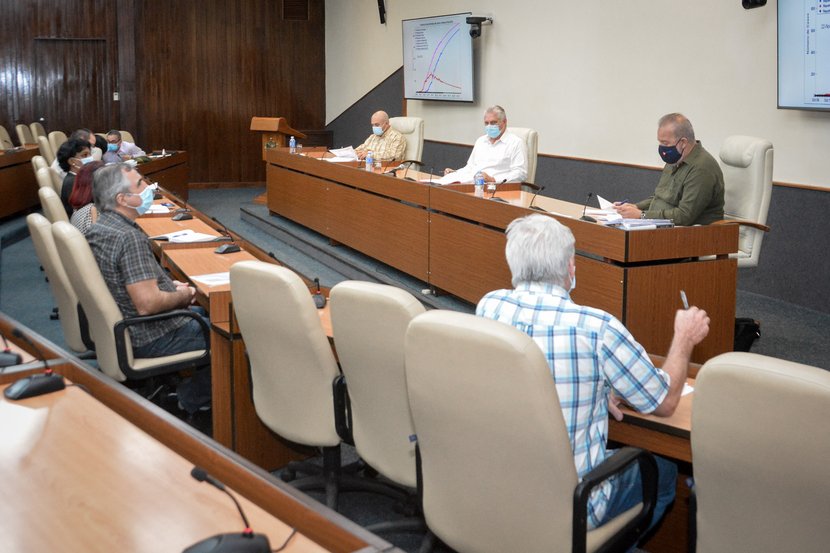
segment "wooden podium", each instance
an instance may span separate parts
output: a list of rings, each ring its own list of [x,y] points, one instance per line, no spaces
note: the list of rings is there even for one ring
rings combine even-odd
[[[279,147],[284,147],[288,145],[288,137],[293,136],[297,139],[302,139],[307,138],[305,134],[293,128],[289,125],[284,117],[252,117],[250,129],[261,133],[262,153],[262,160],[266,160],[265,154],[268,149]]]

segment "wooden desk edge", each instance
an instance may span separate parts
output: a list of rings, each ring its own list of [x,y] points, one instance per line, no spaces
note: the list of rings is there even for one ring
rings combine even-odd
[[[335,553],[344,553],[358,550],[366,552],[396,550],[388,543],[363,528],[279,481],[268,473],[210,439],[141,397],[113,382],[108,378],[36,333],[21,326],[4,314],[0,312],[0,331],[9,335],[15,327],[20,327],[43,352],[46,359],[66,359],[66,363],[60,365],[63,375],[75,383],[81,385],[96,399],[190,462],[197,464],[254,503],[292,527],[313,541]],[[27,345],[21,347],[32,354],[38,355]],[[20,376],[37,370],[13,373]]]

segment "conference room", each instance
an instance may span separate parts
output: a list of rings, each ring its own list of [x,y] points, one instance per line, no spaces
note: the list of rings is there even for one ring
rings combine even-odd
[[[505,229],[513,220],[535,213],[557,221],[574,235],[577,282],[572,301],[614,315],[659,364],[669,353],[675,313],[683,308],[680,292],[710,315],[709,334],[690,354],[690,389],[671,418],[642,416],[630,410],[607,422],[610,447],[630,446],[667,459],[677,467],[676,498],[661,523],[637,544],[643,551],[685,551],[697,532],[697,550],[824,549],[825,537],[804,522],[828,513],[823,505],[770,498],[791,496],[786,477],[809,470],[807,432],[786,432],[786,427],[810,428],[823,411],[788,408],[752,415],[733,396],[805,406],[809,403],[789,380],[807,370],[815,390],[826,389],[829,319],[827,241],[821,238],[828,183],[819,155],[828,140],[821,47],[823,9],[818,2],[714,2],[672,6],[640,1],[620,6],[528,1],[508,8],[493,0],[453,3],[389,0],[163,3],[153,0],[15,3],[3,0],[10,40],[0,63],[13,78],[0,82],[5,100],[0,119],[10,141],[0,159],[4,198],[0,307],[9,320],[5,335],[33,356],[23,373],[44,362],[10,331],[17,324],[51,358],[66,360],[68,381],[104,383],[93,399],[225,483],[268,516],[286,522],[312,544],[330,550],[395,547],[419,551],[429,526],[436,551],[488,551],[477,539],[508,550],[544,547],[532,514],[560,508],[531,484],[526,493],[472,496],[459,473],[437,489],[454,492],[440,498],[415,475],[415,444],[430,471],[429,430],[417,424],[418,398],[389,392],[394,407],[412,402],[414,429],[401,430],[406,468],[400,474],[372,455],[393,453],[393,437],[371,443],[379,419],[392,425],[396,416],[360,410],[363,396],[351,367],[369,367],[388,354],[402,367],[408,317],[472,315],[482,295],[513,287],[505,255]],[[201,242],[152,241],[152,254],[172,279],[188,284],[209,317],[210,358],[192,364],[209,369],[213,380],[210,410],[185,413],[171,399],[146,401],[141,362],[123,371],[124,354],[89,352],[89,338],[66,332],[73,309],[59,298],[27,217],[42,213],[55,243],[60,243],[30,160],[42,153],[38,124],[45,134],[88,128],[102,135],[115,128],[149,155],[135,169],[158,186],[168,213],[148,213],[135,222],[148,237],[183,231],[210,237]],[[767,212],[742,227],[731,224],[629,230],[580,219],[603,200],[635,203],[653,195],[665,163],[658,153],[658,119],[676,111],[690,118],[698,142],[723,170],[727,216],[750,220],[748,211],[729,211],[747,197]],[[436,185],[446,167],[463,168],[482,134],[486,108],[503,105],[508,124],[523,140],[532,172],[522,183],[503,183],[477,197],[473,184]],[[528,431],[507,439],[494,428],[480,440],[487,448],[462,461],[479,493],[520,488],[539,436]],[[332,448],[371,465],[393,497],[349,490],[368,485],[347,472],[335,501],[286,465],[290,461],[332,462]],[[357,164],[325,162],[326,152],[365,143],[378,109],[408,138],[407,153],[368,172]],[[770,460],[762,478],[731,458],[714,462],[731,470],[707,489],[706,425],[709,417],[746,437],[744,458]],[[275,360],[300,359],[327,387],[311,400],[284,386],[259,387]],[[225,524],[182,534],[174,549],[240,526],[232,504]],[[461,337],[447,346],[458,356],[452,370],[486,370],[479,352],[467,354]],[[788,49],[786,37],[802,40],[804,17],[816,28],[815,54]],[[568,526],[546,549],[571,549],[573,488],[560,519]],[[406,306],[404,319],[365,299],[376,293],[372,284]],[[308,441],[298,429],[326,410],[325,439]],[[709,516],[718,488],[750,510],[727,506]],[[188,485],[184,494],[222,506],[228,499]],[[754,528],[726,540],[712,520]],[[325,544],[302,520],[335,526]],[[706,401],[708,373],[713,393],[736,385],[741,392]],[[410,518],[408,533],[372,525],[406,519]],[[775,462],[778,449],[801,460],[796,467]],[[489,405],[510,410],[506,387]],[[311,340],[312,358],[286,352]],[[490,512],[447,506],[464,498]],[[820,496],[820,477],[797,484]],[[721,369],[748,380],[719,384]],[[478,460],[503,463],[501,473],[485,474],[496,465],[473,467]],[[268,535],[274,548],[290,535],[278,529]],[[191,441],[208,447],[195,453],[176,444]],[[368,377],[376,389],[388,384],[382,374]],[[641,526],[624,537],[631,546],[644,530]],[[772,502],[796,514],[784,520]],[[760,200],[747,190],[760,181]],[[428,69],[436,47],[442,61]],[[361,329],[375,338],[361,346]],[[513,336],[505,332],[480,349]],[[331,408],[338,396],[350,409]],[[19,140],[18,124],[32,136]]]

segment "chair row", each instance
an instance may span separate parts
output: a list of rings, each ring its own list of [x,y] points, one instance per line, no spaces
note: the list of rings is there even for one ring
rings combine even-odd
[[[330,304],[337,359],[333,355],[304,282],[288,269],[260,262],[239,262],[231,268],[231,287],[235,311],[249,354],[254,402],[259,418],[276,433],[293,441],[336,452],[342,442],[353,443],[360,457],[383,476],[401,486],[420,488],[428,528],[459,552],[602,550],[609,540],[631,545],[639,534],[644,512],[650,520],[649,505],[624,516],[594,531],[584,528],[584,506],[593,478],[578,482],[565,424],[546,360],[530,337],[510,326],[466,314],[438,310],[427,312],[411,294],[393,287],[363,282],[343,282],[331,289]],[[822,522],[829,514],[828,487],[821,468],[830,451],[820,426],[830,411],[830,374],[820,369],[747,353],[727,353],[711,360],[700,370],[695,395],[693,446],[698,507],[696,515],[699,551],[818,551],[826,548],[830,533]],[[335,506],[339,455],[324,455],[329,506]],[[636,451],[625,449],[626,458],[610,464],[645,463]],[[339,397],[344,382],[348,399]]]

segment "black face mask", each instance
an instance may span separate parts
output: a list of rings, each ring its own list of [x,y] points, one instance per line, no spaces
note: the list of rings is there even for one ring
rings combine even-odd
[[[665,163],[670,164],[674,164],[678,162],[682,156],[682,153],[678,151],[677,146],[680,140],[679,140],[672,146],[668,146],[658,145],[658,153]]]

